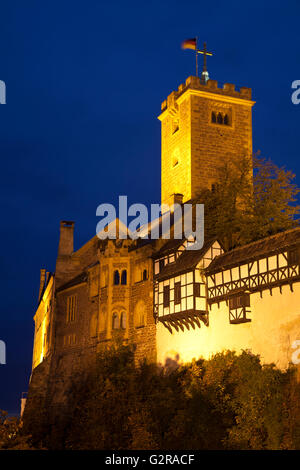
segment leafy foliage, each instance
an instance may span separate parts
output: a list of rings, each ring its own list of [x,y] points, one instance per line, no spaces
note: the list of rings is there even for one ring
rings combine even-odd
[[[218,180],[222,183],[216,184],[213,191],[206,190],[202,193],[199,199],[205,206],[205,222],[206,236],[210,238],[215,236],[222,241],[226,249],[232,248],[296,226],[298,223],[296,218],[300,211],[300,207],[297,203],[297,195],[300,189],[293,182],[295,175],[291,172],[277,166],[272,161],[256,156],[251,159],[244,157],[226,164],[218,170]]]
[[[0,449],[7,449],[11,450],[15,449],[22,450],[32,450],[33,448],[30,442],[30,436],[26,436],[22,434],[22,424],[18,418],[14,417],[9,417],[7,411],[0,410]]]
[[[271,365],[262,366],[258,357],[246,352],[238,355],[231,351],[216,355],[209,360],[201,360],[169,370],[145,363],[137,366],[134,361],[134,352],[131,346],[119,345],[99,354],[95,367],[86,375],[78,376],[70,391],[69,409],[65,411],[66,419],[61,423],[62,430],[56,422],[56,439],[49,439],[49,448],[84,449],[175,449],[300,449],[300,386],[296,379],[295,369],[291,368],[284,372]]]

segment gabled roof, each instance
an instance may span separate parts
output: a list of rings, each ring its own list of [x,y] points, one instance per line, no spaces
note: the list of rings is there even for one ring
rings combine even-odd
[[[157,230],[159,234],[159,238],[161,241],[164,228],[163,221],[164,217],[169,217],[170,223],[170,230],[171,232],[174,224],[174,212],[166,213],[162,214],[156,219],[152,220],[144,226],[141,227],[140,231],[141,238],[138,238],[135,242],[129,249],[129,251],[135,250],[148,244],[153,244],[154,246],[157,239],[151,238],[151,230]],[[185,240],[176,240],[172,239],[167,242],[161,249],[152,256],[157,258],[156,254],[157,253],[160,253],[169,242],[178,242],[178,247]],[[147,234],[149,238],[142,238],[146,236]]]
[[[300,226],[262,239],[234,249],[226,253],[220,255],[215,258],[206,269],[206,273],[209,274],[234,266],[250,262],[256,259],[272,255],[284,250],[286,248],[290,248],[297,245],[300,245]]]
[[[154,259],[156,259],[164,256],[170,253],[177,251],[178,248],[184,243],[185,239],[186,238],[181,238],[183,239],[171,239],[167,241],[166,242],[153,256]]]
[[[199,250],[186,250],[177,258],[175,262],[165,265],[161,272],[155,277],[157,280],[161,281],[174,276],[181,274],[196,268],[197,265],[207,251],[217,239],[211,239],[204,243],[203,247]]]

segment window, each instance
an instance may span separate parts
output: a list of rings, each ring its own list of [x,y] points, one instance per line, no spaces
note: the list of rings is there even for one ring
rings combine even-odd
[[[159,262],[159,271],[161,272],[164,267],[165,263],[164,259],[160,259]]]
[[[179,162],[178,158],[174,158],[172,162],[172,167],[175,168],[179,163]]]
[[[144,269],[143,272],[142,278],[144,281],[148,279],[148,274],[146,269]]]
[[[294,249],[293,249],[289,251],[288,252],[288,263],[290,266],[293,265],[299,264],[300,261],[299,250],[298,248]]]
[[[221,113],[219,112],[217,116],[217,123],[219,124],[223,124],[223,117]]]
[[[226,109],[218,111],[219,110],[213,111],[211,113],[211,123],[221,125],[227,126],[231,126],[232,118],[232,111],[230,108],[226,108]]]
[[[163,293],[163,303],[164,307],[169,307],[170,299],[170,287],[168,286],[164,286]]]
[[[75,334],[71,334],[69,335],[65,335],[63,338],[63,345],[66,346],[72,345],[76,344],[77,341],[76,336]]]
[[[114,285],[119,285],[120,283],[120,275],[118,270],[115,270],[114,273]]]
[[[194,296],[196,297],[200,297],[200,283],[198,282],[197,281],[194,285]]]
[[[175,304],[180,304],[181,302],[181,284],[180,282],[176,282],[174,285],[174,300]]]
[[[235,324],[237,324],[252,321],[248,318],[247,317],[247,313],[249,313],[249,309],[247,312],[247,307],[250,307],[250,294],[246,293],[242,293],[244,294],[234,296],[229,299],[229,317],[230,323]]]
[[[114,330],[119,329],[120,325],[118,313],[114,312],[112,318],[112,329]]]
[[[178,166],[180,162],[180,151],[178,147],[176,147],[172,153],[172,157],[171,162],[172,168],[174,168]]]
[[[127,317],[127,316],[125,311],[124,310],[121,314],[121,327],[122,329],[126,329]]]
[[[229,303],[229,307],[232,311],[232,309],[236,309],[242,307],[250,307],[250,295],[248,294],[244,294],[230,298]]]
[[[77,307],[77,295],[72,295],[67,298],[67,323],[72,322],[74,322],[76,319]]]
[[[121,283],[122,285],[126,285],[127,283],[127,271],[125,270],[123,270],[121,276]]]

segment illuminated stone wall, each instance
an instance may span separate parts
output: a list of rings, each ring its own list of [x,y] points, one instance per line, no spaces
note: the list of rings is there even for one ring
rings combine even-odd
[[[234,85],[226,84],[222,88],[218,88],[217,82],[210,79],[206,85],[201,85],[198,77],[189,77],[184,84],[180,85],[177,91],[172,92],[162,104],[162,111],[159,117],[161,121],[161,155],[162,159],[161,176],[162,183],[161,194],[162,203],[172,204],[173,194],[184,194],[183,203],[197,196],[202,189],[211,189],[212,184],[216,183],[217,179],[216,169],[226,161],[252,155],[252,119],[251,110],[254,103],[251,99],[251,89],[245,88],[236,91]],[[217,121],[219,113],[224,123],[212,122],[212,113],[215,113]],[[224,121],[226,115],[226,125]]]
[[[39,303],[38,308],[34,317],[35,326],[34,339],[34,344],[32,366],[34,368],[39,365],[50,352],[53,342],[52,333],[53,335],[53,324],[54,292],[54,279],[51,277]]]
[[[229,350],[241,351],[248,350],[255,354],[259,354],[264,363],[274,363],[281,368],[286,368],[292,360],[292,356],[295,350],[292,346],[294,341],[300,340],[300,309],[299,305],[300,291],[300,284],[296,282],[293,286],[293,293],[288,285],[282,287],[282,294],[279,287],[272,289],[272,296],[268,290],[264,290],[261,296],[258,292],[250,295],[250,309],[249,317],[251,321],[246,323],[234,324],[229,323],[229,308],[225,301],[213,305],[209,313],[209,327],[202,324],[200,328],[170,333],[160,322],[157,326],[157,361],[164,365],[168,359],[175,360],[182,363],[203,357],[208,358],[218,352]]]

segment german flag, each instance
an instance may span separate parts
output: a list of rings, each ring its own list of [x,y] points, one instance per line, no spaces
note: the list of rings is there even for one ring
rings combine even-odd
[[[191,49],[196,50],[197,46],[197,39],[195,38],[191,38],[193,39],[188,39],[184,41],[183,40],[182,46],[181,44],[182,49]]]

